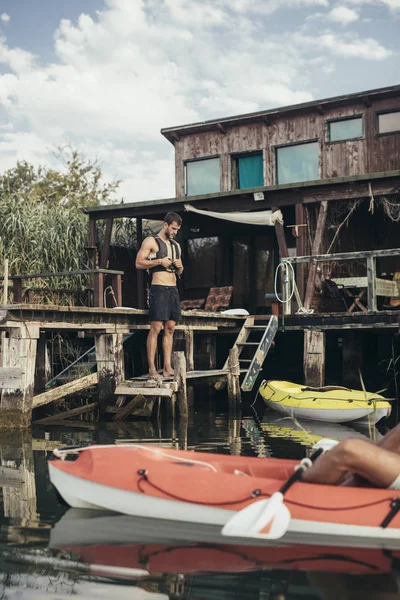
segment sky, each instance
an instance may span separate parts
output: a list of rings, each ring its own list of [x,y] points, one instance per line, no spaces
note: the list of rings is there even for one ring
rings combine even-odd
[[[174,148],[160,133],[161,128],[239,114],[399,84],[400,80],[400,0],[34,0],[0,0],[0,173],[15,166],[19,159],[48,167],[58,167],[53,151],[56,146],[70,144],[92,160],[99,159],[105,178],[121,180],[117,198],[128,202],[174,197]]]

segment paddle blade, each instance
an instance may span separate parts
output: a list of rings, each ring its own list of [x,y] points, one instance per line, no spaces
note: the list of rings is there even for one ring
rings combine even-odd
[[[289,525],[291,516],[288,508],[283,503],[283,495],[279,492],[275,492],[269,499],[265,499],[255,502],[238,512],[232,517],[228,521],[222,529],[222,534],[226,536],[271,539],[280,539],[286,532]]]

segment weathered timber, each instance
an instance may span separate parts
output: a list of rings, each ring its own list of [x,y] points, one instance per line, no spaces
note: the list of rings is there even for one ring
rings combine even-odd
[[[24,323],[19,323],[19,327],[10,330],[8,341],[4,348],[5,356],[5,360],[3,360],[3,366],[7,368],[19,368],[21,373],[22,382],[20,388],[12,390],[8,389],[2,389],[1,394],[0,423],[0,428],[21,428],[29,426],[31,422],[32,404],[34,385],[37,340],[39,336],[39,329],[34,326],[28,325]]]
[[[69,395],[96,385],[98,380],[98,373],[93,373],[70,382],[33,397],[32,408],[36,408],[59,400]]]
[[[229,371],[227,376],[228,398],[229,404],[235,406],[241,402],[241,395],[239,379],[240,374],[239,353],[238,347],[235,346],[229,350],[228,365],[229,363]]]
[[[175,392],[169,387],[133,387],[125,386],[125,381],[117,386],[115,393],[119,395],[130,396],[134,395],[153,396],[157,397],[158,396],[167,397],[171,398]]]
[[[318,217],[315,237],[312,246],[312,254],[314,255],[319,253],[321,249],[323,237],[324,237],[328,205],[327,201],[322,201],[320,207]],[[305,296],[304,301],[304,308],[309,309],[311,305],[315,290],[315,283],[317,270],[317,266],[315,262],[311,262],[309,271]]]
[[[395,256],[400,256],[400,248],[393,249],[372,250],[329,254],[314,254],[307,256],[288,257],[286,260],[292,263],[305,263],[313,261],[317,261],[317,262],[333,260],[338,261],[360,259],[367,259],[371,257],[381,258]]]
[[[295,207],[296,224],[294,231],[296,239],[296,256],[303,256],[306,252],[306,242],[307,226],[305,226],[305,213],[303,204],[297,203]],[[305,292],[305,266],[299,263],[296,270],[296,281],[300,297],[303,301]]]
[[[267,354],[271,346],[278,329],[278,317],[272,314],[268,323],[265,327],[265,330],[256,350],[241,386],[242,391],[250,391],[252,390],[264,362]]]
[[[12,467],[0,466],[0,487],[6,486],[17,487],[21,485],[22,477],[20,470]]]
[[[0,389],[20,389],[22,385],[22,375],[20,367],[0,367]]]
[[[109,252],[111,241],[111,237],[113,225],[113,218],[108,218],[106,221],[106,225],[103,242],[102,251],[100,259],[100,269],[106,269],[108,264],[109,258]]]
[[[321,331],[316,331],[304,330],[304,373],[306,385],[314,387],[323,387],[325,382],[325,333]]]
[[[94,410],[99,406],[99,402],[95,402],[84,406],[73,409],[64,412],[58,412],[57,414],[53,415],[34,421],[35,424],[41,424],[61,422],[65,419],[69,419],[71,417],[76,416],[90,412]]]
[[[127,404],[118,410],[118,412],[113,416],[112,420],[115,421],[124,420],[130,415],[137,409],[142,409],[144,404],[147,402],[144,396],[140,394],[138,394]]]
[[[239,358],[243,347],[241,344],[245,343],[248,339],[250,335],[251,328],[254,324],[254,316],[248,316],[244,322],[242,327],[234,343],[234,347],[238,347],[239,353]],[[222,390],[227,382],[217,382],[214,387],[218,390]],[[229,370],[229,357],[225,363],[223,367],[224,372]]]
[[[104,334],[96,333],[95,337],[96,357],[98,377],[98,396],[101,407],[107,405],[113,398],[116,387],[124,378],[124,363],[123,340],[123,334]]]
[[[186,363],[185,356],[183,352],[173,352],[173,364],[175,373],[174,378],[178,386],[177,393],[179,416],[182,419],[188,419],[187,389],[186,384]]]
[[[284,328],[288,331],[302,330],[306,327],[310,329],[315,328],[319,330],[326,330],[359,329],[369,330],[390,329],[396,330],[399,328],[400,316],[400,310],[390,310],[386,311],[381,311],[374,313],[355,312],[351,313],[330,313],[322,314],[314,313],[310,315],[292,315],[285,318]]]
[[[186,351],[187,371],[194,371],[194,332],[190,327],[186,327],[184,331],[185,339]]]
[[[366,259],[367,265],[368,291],[368,310],[371,312],[377,312],[377,298],[376,289],[377,285],[376,278],[376,256],[371,256]]]

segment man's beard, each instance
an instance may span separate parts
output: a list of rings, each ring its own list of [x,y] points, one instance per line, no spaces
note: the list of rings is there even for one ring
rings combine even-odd
[[[165,235],[168,240],[171,239],[171,235],[169,231],[167,229],[165,232]]]

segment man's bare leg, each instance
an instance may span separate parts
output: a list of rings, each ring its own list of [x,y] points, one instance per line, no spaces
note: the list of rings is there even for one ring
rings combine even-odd
[[[157,372],[155,365],[155,357],[157,348],[157,344],[158,336],[162,328],[163,323],[160,321],[152,321],[150,325],[150,330],[148,335],[146,344],[147,348],[147,354],[149,370],[149,376],[153,378],[160,379],[163,377]]]
[[[400,455],[366,440],[355,438],[348,438],[317,459],[315,463],[303,473],[302,480],[307,482],[334,485],[340,484],[347,479],[349,473],[357,475],[365,479],[374,485],[384,488],[389,487],[400,473]]]
[[[164,363],[163,374],[166,377],[174,375],[174,371],[172,367],[171,362],[173,342],[173,337],[175,329],[176,322],[172,320],[164,322],[164,333],[162,343],[164,359]]]

